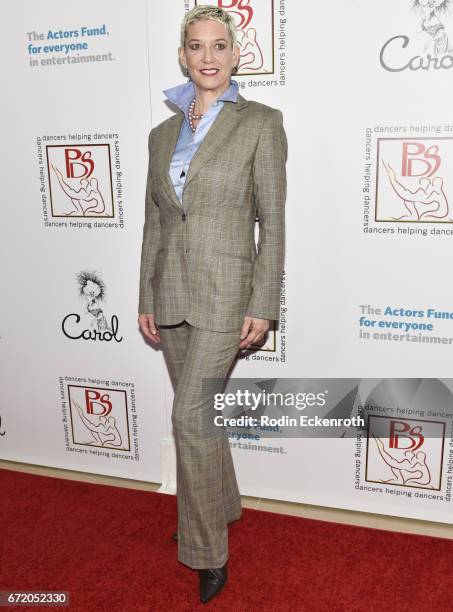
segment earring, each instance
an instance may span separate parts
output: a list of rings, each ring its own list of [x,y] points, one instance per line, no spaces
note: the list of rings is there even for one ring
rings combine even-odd
[[[183,65],[183,68],[184,76],[189,77],[189,73],[188,68],[186,65]]]
[[[234,65],[232,70],[233,74],[236,74],[238,71],[238,65]]]

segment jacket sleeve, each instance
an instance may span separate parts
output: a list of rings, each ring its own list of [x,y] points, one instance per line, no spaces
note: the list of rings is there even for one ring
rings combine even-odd
[[[143,229],[143,234],[141,255],[140,278],[139,304],[138,308],[139,314],[154,314],[154,299],[152,285],[152,280],[154,273],[156,258],[160,243],[161,229],[160,223],[159,208],[152,196],[151,157],[152,159],[151,143],[154,130],[151,130],[148,139],[148,167],[145,202],[145,217]]]
[[[254,191],[255,203],[259,220],[259,235],[257,247],[257,254],[254,264],[252,284],[252,293],[246,312],[247,316],[272,320],[278,320],[280,315],[281,280],[284,269],[285,245],[285,206],[287,185],[286,178],[287,141],[283,123],[283,115],[279,109],[271,109],[265,116],[255,155],[253,167]]]

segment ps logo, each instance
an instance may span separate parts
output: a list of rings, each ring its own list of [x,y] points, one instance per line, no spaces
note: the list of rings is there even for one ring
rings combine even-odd
[[[435,137],[427,138],[377,138],[376,209],[375,221],[430,223],[451,223],[453,219],[450,209],[450,171],[453,161],[453,139],[448,137]]]
[[[114,205],[112,183],[112,172],[110,150],[110,144],[93,143],[95,144],[80,144],[76,146],[64,145],[47,145],[48,178],[50,187],[52,217],[114,217]]]
[[[98,390],[86,388],[85,391],[85,401],[87,413],[90,414],[100,416],[106,416],[111,412],[112,408],[112,404],[110,400],[110,395],[107,393],[101,394]]]
[[[424,437],[421,433],[422,429],[420,425],[412,426],[407,422],[392,420],[390,424],[389,447],[393,449],[402,449],[415,451],[423,445]]]
[[[73,443],[79,445],[106,447],[114,448],[118,450],[131,451],[131,445],[128,409],[128,399],[126,391],[109,388],[92,387],[68,384],[67,388],[70,411]]]
[[[413,141],[411,142],[403,142],[402,161],[402,176],[406,177],[425,176],[429,177],[436,173],[441,164],[441,159],[439,154],[439,145],[433,145],[427,146],[420,142]]]
[[[442,461],[446,426],[445,422],[416,419],[401,419],[380,415],[369,414],[368,419],[368,441],[366,455],[366,462],[365,481],[389,485],[433,489],[441,489]]]
[[[65,154],[65,160],[66,174],[67,178],[86,178],[90,177],[94,170],[94,162],[91,157],[92,155],[90,150],[83,152],[79,149],[73,148],[65,148],[64,152]],[[78,168],[78,173],[76,170]]]
[[[241,28],[245,28],[250,22],[253,16],[253,8],[249,5],[250,0],[230,0],[229,2],[225,2],[225,0],[218,0],[218,6],[238,16],[239,18],[239,23],[237,23],[237,27]]]

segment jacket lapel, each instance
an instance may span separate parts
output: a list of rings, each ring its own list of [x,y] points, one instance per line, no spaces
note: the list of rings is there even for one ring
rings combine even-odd
[[[191,161],[184,186],[184,190],[202,168],[215,154],[225,143],[238,122],[240,118],[239,111],[247,105],[247,101],[242,96],[238,95],[237,102],[225,102],[220,112],[214,121]]]
[[[184,113],[181,111],[174,115],[169,123],[168,132],[164,139],[162,159],[162,173],[165,178],[164,183],[167,188],[167,192],[173,204],[181,211],[181,206],[173,186],[169,172],[171,161],[179,135],[182,123],[184,119]]]
[[[191,161],[184,186],[183,195],[186,187],[202,168],[226,142],[232,130],[233,130],[240,118],[239,111],[247,106],[247,100],[239,94],[236,102],[225,102],[221,110],[211,126]],[[181,211],[181,206],[175,192],[169,172],[171,161],[179,135],[182,123],[184,119],[184,114],[180,110],[172,119],[169,123],[167,135],[163,144],[162,163],[162,173],[165,177],[165,185],[169,196],[172,203]]]

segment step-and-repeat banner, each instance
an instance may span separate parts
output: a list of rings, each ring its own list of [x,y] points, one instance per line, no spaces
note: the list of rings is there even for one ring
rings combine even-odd
[[[301,402],[322,416],[367,414],[367,426],[338,430],[338,435],[272,435],[263,427],[229,435],[242,494],[452,523],[451,488],[453,468],[451,364],[453,345],[453,302],[448,273],[453,232],[453,119],[450,96],[453,73],[453,1],[333,0],[310,4],[291,0],[220,0],[212,2],[231,12],[237,25],[241,59],[237,80],[242,95],[282,110],[289,144],[286,265],[281,285],[281,319],[263,347],[241,353],[231,377],[255,380],[256,388],[273,391],[291,379],[309,380],[307,396],[324,397],[324,403]],[[8,26],[2,38],[3,104],[1,162],[4,190],[2,224],[3,297],[1,304],[2,399],[0,413],[0,456],[5,459],[158,482],[167,480],[172,469],[171,420],[172,389],[161,351],[145,342],[137,326],[138,287],[149,130],[172,114],[161,91],[184,81],[177,60],[181,19],[196,0],[115,2],[105,0],[70,2],[20,0],[8,7]]]

